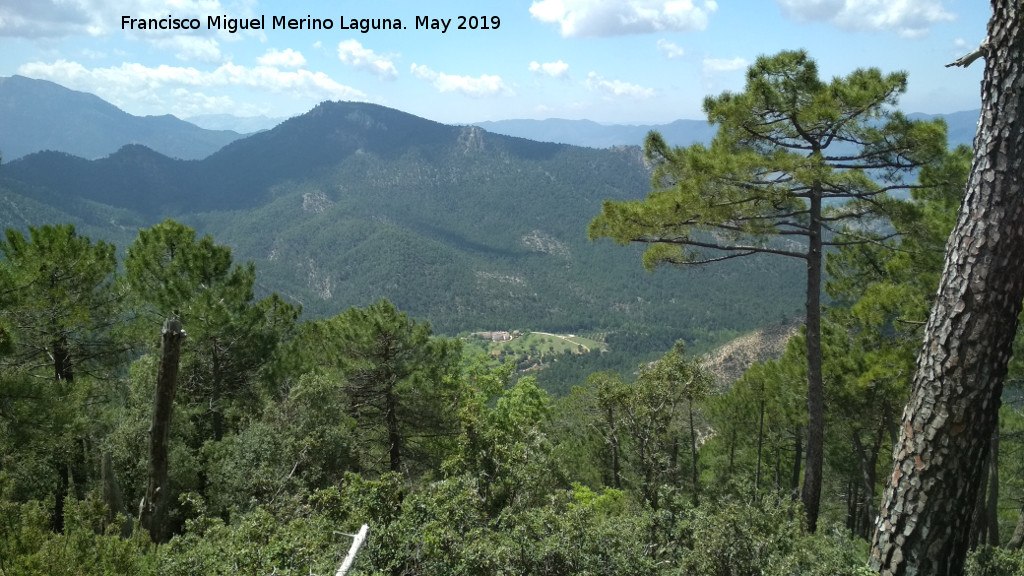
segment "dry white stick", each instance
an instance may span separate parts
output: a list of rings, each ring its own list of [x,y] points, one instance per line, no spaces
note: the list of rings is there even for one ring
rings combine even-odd
[[[368,532],[368,525],[364,524],[356,535],[353,536],[353,542],[346,557],[336,573],[335,576],[344,576],[350,568],[358,551],[366,537]]]
[[[956,66],[965,68],[971,65],[974,61],[987,55],[989,47],[987,38],[979,47],[970,53],[946,65],[946,67],[951,67]]]

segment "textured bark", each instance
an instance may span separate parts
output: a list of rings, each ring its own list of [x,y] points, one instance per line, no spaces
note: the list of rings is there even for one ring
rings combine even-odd
[[[961,575],[970,540],[971,520],[979,488],[986,478],[985,464],[997,420],[1000,398],[1024,292],[1024,192],[1021,180],[1024,169],[1024,35],[1019,19],[1021,7],[1015,0],[993,0],[993,17],[989,24],[982,89],[982,109],[968,189],[949,243],[939,290],[928,322],[909,401],[903,415],[899,442],[894,453],[894,466],[883,495],[869,561],[872,568],[884,574]]]
[[[185,332],[176,318],[169,318],[163,327],[162,342],[162,356],[158,367],[154,406],[153,420],[150,430],[150,439],[148,477],[148,485],[146,495],[140,507],[140,524],[149,531],[151,538],[155,543],[165,541],[169,536],[166,525],[167,505],[170,490],[168,462],[170,426],[179,368],[181,344],[185,337]]]

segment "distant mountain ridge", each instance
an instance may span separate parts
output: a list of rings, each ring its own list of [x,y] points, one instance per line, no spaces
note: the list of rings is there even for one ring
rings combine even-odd
[[[227,130],[207,130],[169,115],[140,117],[129,114],[92,94],[71,90],[49,81],[16,76],[0,77],[0,150],[6,162],[38,151],[51,150],[69,153],[88,159],[102,158],[111,154],[127,144],[141,144],[169,157],[188,159],[203,158],[243,135]]]
[[[102,158],[129,144],[141,144],[171,158],[202,159],[244,135],[273,128],[285,120],[266,116],[242,117],[226,114],[199,115],[182,120],[170,115],[140,117],[129,114],[93,95],[68,89],[49,81],[12,76],[0,78],[0,154],[8,161],[39,151],[65,152],[88,159]],[[509,120],[471,123],[490,132],[542,142],[558,143],[595,148],[609,148],[615,146],[641,146],[649,130],[658,130],[671,145],[680,146],[710,142],[717,129],[703,120],[677,120],[671,123],[646,125],[602,124],[588,120],[547,119],[543,120]],[[944,117],[949,124],[950,145],[971,144],[976,128],[979,110],[937,115],[908,114],[912,118]]]
[[[687,146],[697,143],[709,144],[718,129],[702,120],[677,120],[668,124],[646,125],[602,124],[588,120],[547,119],[543,120],[511,119],[507,120],[478,122],[473,124],[492,132],[539,141],[559,143],[596,148],[604,148],[627,145],[642,146],[648,133],[652,130],[658,131],[671,146]],[[971,145],[976,131],[980,109],[946,114],[907,114],[912,119],[923,119],[944,118],[949,126],[948,135],[950,147],[962,144]]]
[[[283,122],[287,118],[275,117],[268,117],[264,115],[256,116],[236,116],[229,114],[204,114],[183,118],[187,121],[207,130],[229,130],[244,134],[249,134],[270,129]]]
[[[698,142],[709,143],[716,133],[716,128],[702,120],[677,120],[669,124],[655,125],[636,125],[602,124],[588,120],[545,119],[547,120],[511,119],[509,120],[480,122],[473,124],[492,132],[544,142],[550,142],[597,148],[606,148],[625,145],[641,146],[650,130],[658,130],[672,146],[685,146]]]

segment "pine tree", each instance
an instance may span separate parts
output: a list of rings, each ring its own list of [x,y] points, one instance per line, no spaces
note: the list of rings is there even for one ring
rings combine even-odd
[[[748,71],[745,91],[706,98],[704,108],[710,122],[720,127],[709,148],[701,144],[673,149],[654,131],[645,142],[645,156],[654,166],[653,191],[645,201],[604,202],[602,214],[590,224],[590,238],[609,237],[620,243],[640,242],[650,244],[642,260],[649,269],[659,264],[696,265],[761,254],[779,255],[806,261],[806,344],[808,376],[808,436],[802,495],[810,530],[816,529],[823,471],[824,397],[820,325],[823,251],[825,247],[870,241],[842,224],[877,216],[890,191],[911,187],[902,176],[945,151],[945,126],[941,122],[912,122],[892,108],[906,87],[906,73],[883,74],[876,69],[861,69],[827,83],[819,79],[815,62],[802,50],[759,58]]]

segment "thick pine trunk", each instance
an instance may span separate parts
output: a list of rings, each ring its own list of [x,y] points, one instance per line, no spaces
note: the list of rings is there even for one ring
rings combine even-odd
[[[802,499],[809,531],[816,532],[820,501],[823,469],[824,445],[824,390],[822,366],[821,325],[822,254],[821,215],[822,206],[820,193],[812,192],[810,200],[810,220],[809,243],[807,256],[806,317],[806,344],[808,388],[807,400],[808,420],[807,449],[803,480]]]
[[[937,297],[928,322],[909,401],[905,409],[892,473],[887,481],[869,561],[871,567],[886,575],[923,574],[942,576],[962,573],[970,539],[971,522],[978,491],[986,477],[985,464],[997,420],[1001,394],[1024,292],[1024,127],[1024,37],[1018,1],[993,0],[994,12],[986,42],[982,108],[971,175],[956,227],[947,246],[946,261]]]

